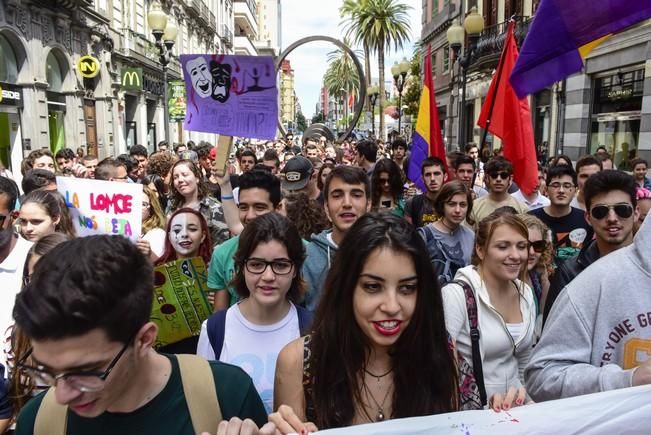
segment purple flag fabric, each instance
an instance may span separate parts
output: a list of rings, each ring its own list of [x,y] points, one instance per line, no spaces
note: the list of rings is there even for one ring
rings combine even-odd
[[[520,98],[538,91],[582,69],[583,61],[579,52],[580,47],[609,34],[618,32],[628,27],[651,17],[651,0],[542,0],[522,47],[515,67],[510,77],[511,84]]]
[[[273,58],[269,56],[258,56],[194,54],[180,56],[185,82],[187,107],[184,126],[186,130],[207,132],[239,137],[274,140],[278,117],[278,96],[276,84],[276,76]]]

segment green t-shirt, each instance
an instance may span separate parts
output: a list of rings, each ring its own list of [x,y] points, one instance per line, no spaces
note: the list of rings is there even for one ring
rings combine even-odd
[[[235,273],[235,267],[234,256],[239,246],[239,235],[226,241],[215,248],[212,255],[208,272],[208,288],[213,289],[228,289],[230,297],[229,307],[233,305],[240,299],[235,289],[227,286],[233,278]]]
[[[119,434],[158,435],[163,434],[186,435],[195,435],[186,403],[177,358],[173,355],[165,355],[172,362],[172,371],[167,386],[152,400],[132,413],[116,413],[106,412],[95,418],[84,418],[72,412],[68,412],[67,435],[112,435]],[[239,367],[211,360],[210,364],[213,372],[219,403],[224,421],[233,417],[250,418],[260,427],[267,422],[267,413],[250,377]],[[32,435],[37,412],[44,395],[43,393],[28,402],[19,415],[15,435]]]

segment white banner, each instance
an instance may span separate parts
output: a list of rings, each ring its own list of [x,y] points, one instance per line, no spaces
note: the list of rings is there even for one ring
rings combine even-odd
[[[385,422],[321,431],[317,434],[330,435],[453,435],[476,435],[491,434],[510,435],[567,434],[598,435],[647,434],[651,433],[651,426],[649,422],[651,414],[651,386],[634,387],[517,407],[508,412],[495,413],[491,410],[458,412],[425,417],[398,419]]]
[[[121,235],[135,241],[141,237],[143,189],[141,184],[97,180],[67,177],[57,177],[57,189],[63,196],[70,211],[73,224],[79,237],[101,234]]]

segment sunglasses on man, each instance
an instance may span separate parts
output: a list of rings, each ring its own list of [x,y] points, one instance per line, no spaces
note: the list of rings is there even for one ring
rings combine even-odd
[[[615,211],[616,215],[621,218],[626,219],[631,217],[634,211],[632,205],[628,204],[615,204],[613,205],[598,205],[591,208],[590,213],[592,217],[598,220],[603,219],[607,217],[611,209]]]
[[[495,179],[500,178],[504,180],[508,179],[511,175],[510,173],[503,171],[505,172],[501,172],[491,173],[489,175],[490,178]]]

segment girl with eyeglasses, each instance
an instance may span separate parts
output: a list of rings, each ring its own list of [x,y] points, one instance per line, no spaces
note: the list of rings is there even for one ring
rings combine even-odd
[[[529,360],[534,342],[534,329],[536,317],[536,309],[532,290],[524,280],[527,271],[529,252],[529,231],[524,222],[514,214],[496,211],[485,218],[478,225],[471,265],[458,270],[453,281],[444,286],[442,290],[447,330],[456,342],[458,351],[466,361],[472,361],[479,388],[484,390],[483,398],[493,410],[507,410],[511,407],[524,404],[526,397],[523,375],[525,366]],[[479,338],[474,344],[470,321],[473,304]]]
[[[212,315],[203,325],[196,353],[209,360],[218,360],[240,366],[249,374],[268,412],[272,411],[276,359],[281,349],[288,343],[304,334],[311,324],[311,313],[295,304],[303,297],[304,285],[300,273],[305,257],[303,243],[296,227],[286,218],[276,213],[268,213],[255,219],[245,226],[240,236],[238,249],[235,255],[236,272],[232,284],[241,298],[239,303]]]

